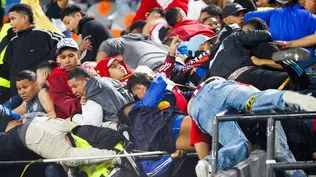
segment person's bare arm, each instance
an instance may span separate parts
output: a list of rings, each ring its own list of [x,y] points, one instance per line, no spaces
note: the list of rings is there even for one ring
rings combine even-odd
[[[39,100],[41,104],[45,110],[47,114],[48,117],[56,117],[55,111],[54,108],[54,104],[50,97],[49,92],[46,90],[41,90],[38,94]]]
[[[302,47],[311,47],[311,46],[316,44],[316,33],[310,35],[299,39],[290,41],[274,41],[274,43],[280,47],[285,48]]]
[[[251,59],[254,64],[258,66],[265,66],[276,69],[283,70],[283,67],[279,64],[275,63],[273,60],[265,59],[261,59],[257,57],[253,56],[252,55]]]
[[[68,0],[57,0],[57,2],[58,6],[62,9],[66,8],[66,7],[68,4]]]
[[[26,106],[26,102],[24,101],[23,100],[22,104],[13,110],[11,111],[16,114],[22,115],[26,113],[27,113]]]

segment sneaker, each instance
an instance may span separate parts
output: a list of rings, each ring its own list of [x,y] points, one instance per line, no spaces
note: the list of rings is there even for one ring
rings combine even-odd
[[[272,58],[275,62],[279,62],[287,60],[292,60],[297,62],[302,61],[304,61],[310,58],[311,55],[310,55],[309,51],[303,48],[291,48],[289,49],[283,50],[275,52],[272,54]]]
[[[206,159],[201,159],[200,161],[199,159],[197,166],[196,164],[195,170],[197,177],[208,177],[210,173],[211,168],[210,165]]]
[[[296,110],[311,111],[316,111],[316,98],[315,98],[311,96],[305,95],[290,91],[286,91],[283,96],[283,100],[286,106],[287,106]]]

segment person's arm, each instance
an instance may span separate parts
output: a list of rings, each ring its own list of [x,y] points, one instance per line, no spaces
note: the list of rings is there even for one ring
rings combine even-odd
[[[68,92],[67,83],[65,83],[65,80],[61,77],[52,76],[49,80],[49,94],[51,98],[54,103],[66,116],[65,118],[76,114],[77,113],[81,112],[81,110],[80,97],[76,98],[71,96],[72,95]]]
[[[156,5],[156,1],[154,0],[141,0],[141,3],[139,9],[137,11],[132,23],[133,23],[139,20],[144,20],[146,17],[146,13],[150,11],[152,8],[157,7]]]
[[[95,102],[91,100],[89,100],[84,104],[86,105],[82,105],[82,114],[77,114],[73,116],[71,120],[77,124],[78,125],[91,125],[99,127],[101,125],[103,117],[103,110],[101,106]]]
[[[41,104],[45,110],[47,114],[48,117],[53,117],[55,118],[56,116],[54,108],[54,104],[50,97],[49,92],[45,89],[43,90],[42,90],[38,93],[38,97]]]
[[[18,120],[22,117],[20,115],[15,113],[9,109],[2,105],[0,105],[0,116],[2,119],[5,118],[11,117],[17,120]]]
[[[177,46],[178,47],[180,43],[179,42],[179,38],[177,35],[173,40],[170,45],[170,50],[169,54],[166,58],[163,64],[158,70],[159,73],[165,73],[168,79],[169,77],[170,79],[172,72],[172,71],[176,63],[176,58],[175,58],[177,50]]]
[[[268,60],[270,59],[261,59],[257,57],[253,56],[252,55],[251,59],[254,64],[258,66],[265,66],[276,69],[283,70],[283,67],[279,64],[275,63],[272,59]]]
[[[13,110],[11,111],[14,113],[19,115],[23,115],[23,114],[27,113],[26,102],[24,101],[23,100],[22,104]]]
[[[122,42],[120,38],[112,38],[105,41],[100,45],[99,50],[97,55],[96,60],[97,63],[111,56],[122,54],[123,54],[124,50]]]
[[[272,40],[271,34],[268,31],[264,30],[254,30],[250,31],[244,31],[235,33],[234,35],[239,42],[240,43],[235,43],[237,47],[238,44],[244,46],[250,46],[254,47],[258,45],[263,42],[271,42]]]
[[[249,13],[245,14],[244,19],[244,21],[246,21],[251,18],[255,18],[256,17],[261,19],[265,21],[267,24],[269,26],[271,15],[274,10],[275,9],[270,9],[272,10],[259,11],[247,12]]]
[[[274,41],[275,44],[284,49],[286,48],[303,47],[311,47],[311,46],[316,44],[316,33],[309,35],[299,39],[290,41]]]
[[[61,9],[67,8],[66,7],[68,4],[68,0],[57,0],[57,3],[60,8]]]

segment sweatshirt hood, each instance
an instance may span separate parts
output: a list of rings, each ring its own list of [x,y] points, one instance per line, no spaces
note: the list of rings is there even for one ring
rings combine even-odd
[[[113,56],[115,57],[110,57],[105,59],[105,60],[100,61],[95,68],[96,72],[102,77],[110,77],[110,75],[108,71],[109,66],[112,64],[113,60],[119,60],[117,56]],[[123,58],[120,62],[120,63],[125,69],[127,71],[127,75],[130,75],[132,73],[131,70],[128,69],[124,61],[124,60]],[[124,77],[123,81],[125,79]]]
[[[82,18],[79,22],[78,26],[78,30],[77,34],[81,34],[82,33],[82,29],[84,24],[89,21],[94,20],[94,18],[86,16]]]

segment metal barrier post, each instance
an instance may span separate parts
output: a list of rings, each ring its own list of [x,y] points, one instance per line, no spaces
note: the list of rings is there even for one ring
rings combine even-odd
[[[218,156],[219,142],[219,122],[216,115],[213,119],[212,124],[212,142],[212,147],[211,154],[212,160],[211,164],[212,176],[215,175],[216,175],[217,171]]]
[[[271,165],[275,163],[275,119],[270,117],[268,120],[267,125],[267,158],[266,162],[267,168],[267,177],[274,177],[274,171]]]

